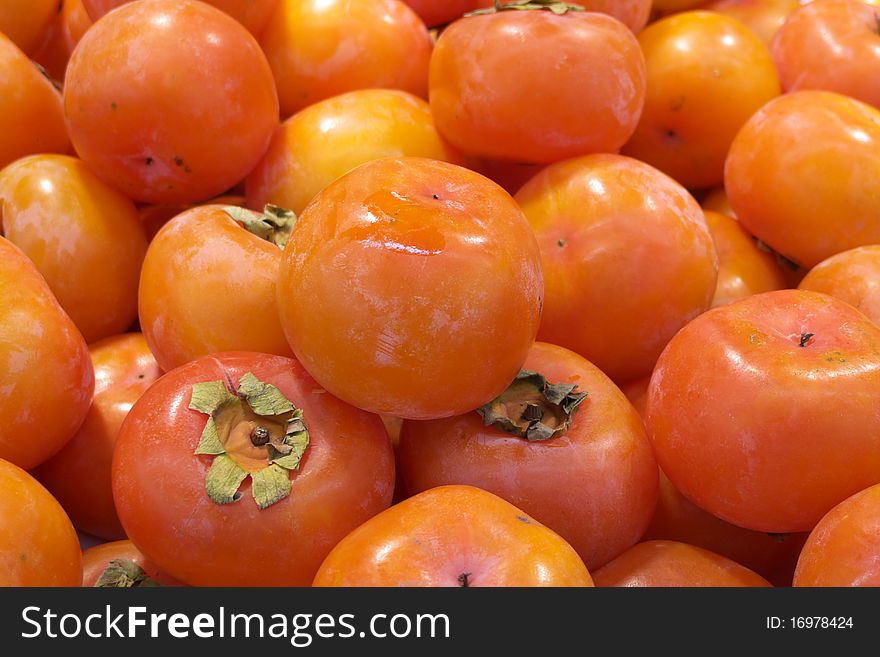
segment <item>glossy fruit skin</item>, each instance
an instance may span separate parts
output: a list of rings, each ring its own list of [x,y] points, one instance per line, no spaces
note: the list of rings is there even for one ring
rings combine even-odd
[[[725,158],[734,137],[750,116],[781,91],[772,59],[766,45],[738,20],[714,12],[698,11],[676,14],[653,23],[639,35],[639,43],[645,56],[647,71],[647,89],[644,109],[633,136],[622,149],[623,153],[657,167],[688,188],[699,189],[722,183]]]
[[[110,561],[118,559],[130,561],[142,568],[145,574],[156,582],[163,586],[183,586],[180,582],[162,572],[134,546],[132,542],[126,539],[99,544],[84,550],[82,554],[83,566],[83,587],[94,587],[97,581],[107,567]]]
[[[45,33],[41,44],[30,57],[36,62],[40,64],[52,78],[60,84],[65,75],[67,64],[75,46],[92,23],[82,4],[82,0],[63,0],[60,11],[56,13],[48,29]]]
[[[54,454],[72,437],[84,420],[92,397],[94,378],[86,344],[70,318],[65,314],[42,277],[28,258],[7,239],[0,237],[0,379],[3,383],[0,393],[0,457],[26,469],[34,467]]]
[[[333,181],[360,164],[383,157],[416,156],[461,163],[461,156],[440,138],[436,131],[427,101],[403,91],[379,89],[369,89],[350,92],[311,105],[286,120],[276,132],[265,155],[246,179],[247,206],[260,211],[268,202],[300,213],[315,195]]]
[[[578,553],[591,570],[606,563],[639,540],[647,525],[657,499],[657,467],[640,418],[617,387],[595,366],[571,351],[544,343],[534,343],[523,368],[541,373],[552,383],[576,383],[579,390],[588,392],[588,399],[581,404],[567,433],[544,441],[529,442],[492,426],[486,427],[477,411],[451,418],[423,422],[405,421],[401,433],[400,461],[407,492],[411,494],[445,484],[467,484],[492,492],[533,516],[565,539]]]
[[[462,17],[465,13],[472,11],[486,3],[479,0],[403,0],[409,7],[415,11],[428,27],[440,26]]]
[[[126,538],[115,509],[111,485],[111,464],[118,431],[131,406],[161,374],[160,370],[141,333],[129,333],[110,337],[92,344],[89,350],[95,374],[95,395],[84,422],[72,439],[53,457],[34,470],[33,474],[55,497],[66,510],[75,526],[81,531],[108,540]]]
[[[472,171],[447,163],[419,158],[387,158],[364,164],[324,189],[301,214],[283,255],[278,286],[278,302],[282,326],[296,356],[323,387],[353,405],[380,414],[413,419],[447,417],[469,411],[494,398],[510,384],[525,359],[538,328],[543,292],[540,253],[529,226],[513,199],[497,185]]]
[[[650,166],[620,155],[593,155],[557,163],[544,169],[517,193],[516,198],[537,236],[543,261],[546,296],[538,339],[565,347],[583,355],[617,383],[648,375],[665,344],[685,323],[708,308],[716,286],[718,263],[714,245],[699,205],[682,186]]]
[[[821,0],[805,5],[790,15],[774,40],[772,48],[773,56],[783,87],[787,92],[805,89],[820,89],[839,93],[880,108],[880,86],[875,82],[880,75],[880,7],[850,0]]]
[[[755,530],[776,533],[809,531],[829,509],[855,492],[880,481],[880,418],[875,411],[875,400],[880,391],[880,329],[852,307],[827,295],[799,290],[784,290],[757,295],[707,312],[680,331],[663,352],[652,374],[647,410],[647,427],[659,464],[679,491],[698,506],[733,524]],[[827,408],[830,399],[835,400],[833,413]]]
[[[295,360],[277,356],[240,352],[207,356],[167,373],[136,402],[119,431],[113,463],[113,493],[120,519],[131,541],[165,573],[191,586],[308,586],[322,560],[345,535],[390,504],[395,479],[392,447],[380,419],[343,403],[318,386]],[[247,371],[277,388],[302,411],[311,440],[298,469],[291,477],[291,495],[261,512],[250,496],[250,479],[241,486],[241,501],[220,507],[207,497],[204,478],[212,458],[193,455],[206,422],[206,415],[189,409],[192,383],[231,378],[234,385]],[[266,568],[266,554],[272,554],[273,568]]]
[[[797,587],[880,587],[880,566],[878,560],[880,553],[880,485],[874,485],[846,499],[826,514],[811,532],[800,555],[795,572],[793,585]]]
[[[595,583],[597,587],[770,587],[770,583],[753,571],[722,556],[701,548],[673,541],[646,541],[631,548],[605,566],[594,573]]]
[[[242,350],[289,356],[291,352],[278,319],[276,285],[282,253],[279,247],[250,233],[228,215],[221,205],[204,205],[185,211],[164,225],[149,245],[142,270],[138,297],[140,322],[145,337],[161,368],[168,371],[201,356],[220,351]]]
[[[726,522],[699,508],[682,495],[661,471],[658,502],[649,526],[641,540],[659,540],[676,541],[708,550],[749,568],[777,585],[789,586],[800,549],[807,537],[807,533],[773,534],[745,529]]]
[[[84,162],[68,155],[29,155],[0,170],[0,202],[4,234],[33,261],[64,309],[80,330],[88,343],[123,332],[134,323],[137,312],[137,289],[141,266],[147,246],[146,238],[134,204],[95,175]]]
[[[880,325],[880,245],[867,245],[837,254],[823,261],[811,269],[798,285],[799,289],[810,290],[827,294],[850,304],[859,310],[875,323]]]
[[[733,142],[725,166],[725,186],[732,208],[744,227],[778,252],[808,269],[834,254],[862,245],[880,243],[880,222],[876,218],[880,209],[880,112],[866,104],[831,92],[801,91],[784,95],[768,103],[749,120]]]
[[[253,34],[257,36],[262,32],[278,0],[202,0],[207,3],[225,12],[234,18]],[[133,0],[81,0],[88,14],[94,22],[113,9],[128,3]]]
[[[58,7],[58,0],[4,0],[0,12],[0,32],[4,35],[26,54],[30,55],[37,49],[56,14]]]
[[[68,130],[78,154],[104,179],[134,200],[149,203],[176,203],[203,200],[226,191],[246,175],[264,153],[278,120],[278,102],[270,68],[255,39],[235,20],[211,6],[192,0],[156,0],[127,4],[103,18],[84,35],[70,59],[64,89],[64,107]]]
[[[320,567],[313,584],[320,587],[359,586],[485,587],[502,586],[593,586],[590,574],[574,550],[563,539],[516,507],[492,494],[470,486],[441,486],[415,495],[372,518],[343,539],[331,552]]]
[[[787,288],[785,274],[772,254],[759,249],[753,237],[733,218],[711,211],[704,211],[705,219],[713,238],[719,259],[718,281],[712,303],[713,308],[759,293]]]
[[[548,11],[510,11],[470,17],[455,22],[440,35],[430,60],[429,99],[437,130],[455,146],[468,155],[503,161],[547,163],[592,152],[615,152],[631,136],[641,113],[645,90],[645,62],[633,33],[618,21],[601,13],[571,12],[558,16]]]
[[[399,0],[371,0],[367,2],[351,2],[347,0],[279,0],[266,28],[260,38],[260,44],[270,63],[278,91],[282,118],[287,117],[313,103],[353,90],[373,88],[399,89],[424,98],[427,94],[428,64],[432,47],[427,28],[415,12]]]
[[[64,121],[61,95],[24,54],[4,35],[0,32],[0,168],[19,158],[33,153],[66,152],[70,147]]]
[[[752,30],[769,49],[775,35],[791,13],[800,6],[799,0],[717,0],[703,6],[702,9],[718,12],[740,21]]]
[[[82,561],[77,535],[65,512],[55,499],[27,472],[0,458],[0,551],[0,586],[79,586],[82,580]]]

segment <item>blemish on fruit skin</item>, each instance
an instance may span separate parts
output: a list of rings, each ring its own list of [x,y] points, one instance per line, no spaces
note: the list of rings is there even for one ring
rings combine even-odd
[[[670,106],[670,110],[674,112],[681,110],[685,103],[685,96],[680,96],[672,102]]]
[[[144,161],[145,161],[146,166],[151,166],[153,163],[153,158],[151,157],[146,157]]]
[[[115,110],[119,107],[118,106],[116,102],[111,102],[111,110]]]
[[[191,169],[184,161],[180,156],[176,155],[173,158],[174,164],[182,168],[185,173],[191,173]]]
[[[557,242],[557,245],[561,248],[565,246],[567,242],[564,238],[559,238]]]
[[[526,524],[531,524],[529,519],[527,517],[520,515],[516,515],[516,519]]]

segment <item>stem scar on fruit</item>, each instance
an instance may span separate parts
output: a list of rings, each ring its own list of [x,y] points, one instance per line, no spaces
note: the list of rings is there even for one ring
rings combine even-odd
[[[477,409],[486,426],[493,425],[504,431],[531,441],[546,440],[563,434],[569,427],[578,408],[588,395],[588,392],[577,392],[577,384],[564,383],[550,384],[543,375],[529,370],[521,370],[509,387],[496,398]]]
[[[125,559],[114,559],[109,561],[106,567],[93,586],[99,588],[143,588],[162,587],[160,583],[147,576],[143,569],[131,560]]]
[[[289,472],[297,470],[310,440],[301,409],[296,408],[276,387],[261,381],[250,372],[242,376],[236,390],[229,379],[193,384],[190,408],[209,416],[194,454],[214,457],[205,479],[206,493],[216,505],[238,502],[242,495],[238,488],[247,477],[251,477],[251,491],[258,508],[264,509],[289,496],[291,489]]]
[[[261,214],[252,210],[235,206],[227,206],[223,208],[224,212],[235,221],[243,226],[248,232],[281,248],[285,247],[297,219],[296,215],[293,211],[268,203]]]
[[[562,2],[558,0],[519,0],[512,2],[501,0],[494,0],[493,6],[488,8],[480,9],[467,13],[463,16],[471,16],[496,13],[508,11],[537,10],[547,10],[557,15],[563,15],[569,12],[585,12],[585,7],[581,5]]]

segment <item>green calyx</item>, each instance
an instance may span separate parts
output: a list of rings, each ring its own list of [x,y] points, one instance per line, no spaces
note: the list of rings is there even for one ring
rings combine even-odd
[[[763,252],[768,253],[774,256],[778,265],[792,272],[797,272],[800,268],[799,264],[776,251],[763,241],[757,238],[754,238],[757,249]]]
[[[124,559],[115,559],[110,561],[95,583],[93,587],[104,588],[138,588],[161,587],[161,584],[147,576],[142,568],[130,560]]]
[[[470,16],[499,13],[505,11],[513,11],[544,10],[549,11],[557,15],[563,15],[569,12],[582,12],[586,10],[582,5],[566,3],[555,0],[519,0],[512,2],[503,2],[500,0],[494,0],[494,6],[469,12],[464,16]]]
[[[289,210],[267,203],[262,213],[257,212],[236,206],[227,206],[222,209],[233,219],[240,224],[249,232],[281,248],[285,246],[297,219],[296,214]]]
[[[579,407],[589,394],[577,391],[577,385],[564,383],[550,384],[542,374],[527,370],[521,370],[509,387],[496,398],[477,410],[486,426],[493,425],[504,431],[531,441],[542,441],[561,435],[567,431]]]
[[[309,443],[309,434],[303,420],[303,411],[297,408],[274,386],[261,382],[250,372],[241,377],[237,390],[231,390],[231,383],[216,381],[193,384],[190,408],[209,416],[194,454],[215,456],[206,475],[206,493],[217,505],[238,502],[243,497],[239,489],[246,478],[251,477],[251,493],[258,507],[264,509],[289,496],[291,491],[289,472],[297,470]]]

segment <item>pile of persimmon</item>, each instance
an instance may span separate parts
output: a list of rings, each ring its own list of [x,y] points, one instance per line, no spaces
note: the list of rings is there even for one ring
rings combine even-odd
[[[880,584],[880,89],[880,2],[853,0],[506,0],[0,0],[0,586],[859,586]]]

